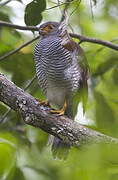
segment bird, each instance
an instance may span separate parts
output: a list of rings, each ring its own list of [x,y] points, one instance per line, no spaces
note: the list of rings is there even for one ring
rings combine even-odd
[[[88,87],[87,82],[89,71],[89,66],[87,61],[83,50],[78,43],[75,42],[71,37],[67,29],[68,23],[66,18],[61,22],[49,21],[40,25],[39,30],[40,38],[39,42],[35,45],[34,54],[35,64],[36,68],[36,72],[39,85],[43,92],[47,100],[47,104],[49,104],[54,108],[49,112],[59,115],[65,115],[73,120],[77,112],[77,108],[80,101],[82,101],[84,111],[85,111],[88,94]],[[68,155],[70,149],[70,145],[65,143],[60,139],[54,136],[53,141],[52,148],[53,158],[66,159]]]

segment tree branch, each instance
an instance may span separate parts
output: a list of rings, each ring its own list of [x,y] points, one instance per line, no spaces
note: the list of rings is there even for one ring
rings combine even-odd
[[[0,21],[0,27],[2,27],[2,26],[16,29],[23,30],[36,31],[40,30],[39,29],[38,27],[34,26],[22,26],[9,23],[4,21]]]
[[[71,33],[70,34],[71,38],[72,37],[80,40],[80,43],[84,42],[88,42],[97,44],[105,46],[114,50],[118,50],[118,45],[116,44],[111,43],[110,41],[106,41],[94,38],[90,38],[79,34]],[[33,26],[21,26],[17,25],[2,21],[0,21],[0,26],[4,26],[6,27],[13,28],[21,30],[26,30],[35,31],[39,31],[39,27]]]
[[[14,50],[11,51],[0,57],[0,61],[1,61],[10,56],[16,53],[22,49],[30,44],[36,40],[39,39],[40,36],[38,36],[36,37],[31,40],[26,42]]]
[[[4,102],[6,104],[16,111],[18,111],[21,115],[24,120],[25,123],[31,125],[35,127],[40,128],[46,132],[58,137],[68,144],[73,145],[79,147],[79,145],[92,140],[93,141],[98,143],[102,141],[104,141],[108,143],[113,143],[118,144],[118,139],[113,138],[105,135],[93,130],[83,126],[76,122],[74,122],[70,119],[65,116],[61,116],[53,115],[49,112],[50,108],[42,106],[39,105],[38,101],[37,101],[30,95],[18,87],[13,83],[6,79],[4,75],[0,74],[0,101]]]
[[[29,81],[28,85],[27,83],[26,85],[23,89],[25,92],[27,90],[36,79],[37,78],[36,75]],[[4,123],[5,118],[8,116],[12,109],[10,108],[11,109],[7,110],[5,114],[4,114],[0,120],[0,123]],[[7,121],[6,119],[5,124]]]
[[[70,33],[71,38],[72,37],[80,40],[79,44],[83,42],[89,42],[97,44],[102,45],[115,50],[118,50],[118,45],[116,44],[111,43],[110,41],[106,41],[94,38],[90,38],[82,35]]]

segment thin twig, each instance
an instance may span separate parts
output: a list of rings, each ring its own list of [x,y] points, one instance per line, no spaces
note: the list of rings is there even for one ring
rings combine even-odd
[[[94,38],[90,38],[79,34],[70,33],[71,38],[72,37],[80,40],[80,43],[85,42],[87,42],[99,44],[110,48],[116,50],[118,50],[118,45],[116,44],[111,43],[110,41],[106,41]],[[7,23],[3,21],[0,21],[0,26],[6,26],[12,28],[23,30],[30,30],[39,31],[39,28],[38,27],[30,26],[24,26],[14,25],[10,23]]]
[[[30,44],[36,40],[39,39],[40,36],[38,36],[29,41],[23,44],[19,47],[16,49],[11,51],[4,55],[0,57],[0,61],[1,61],[10,56],[21,50],[21,49]]]
[[[78,9],[81,2],[81,0],[79,0],[78,2],[77,0],[77,5],[74,9],[70,14],[71,17],[73,13]]]
[[[57,3],[53,3],[57,5],[47,8],[46,10],[54,9],[55,8],[60,7],[64,5],[65,5],[64,9],[67,9],[68,5],[74,1],[75,0],[68,1],[70,0],[66,0],[66,2],[62,3],[61,1],[61,4],[59,0],[56,0],[59,2]]]
[[[34,26],[22,26],[9,23],[4,21],[0,21],[0,25],[2,28],[2,26],[16,29],[23,30],[36,31],[40,30],[39,29],[38,27]]]
[[[6,5],[13,0],[8,0],[2,3],[0,3],[0,8],[1,8]]]
[[[70,33],[71,38],[72,37],[80,40],[79,44],[81,44],[83,42],[89,42],[102,45],[110,48],[116,50],[118,50],[118,45],[116,44],[111,43],[110,41],[106,41],[94,38],[90,38],[82,35]]]
[[[61,20],[60,22],[63,21],[64,17],[65,19],[65,14],[70,4],[70,2],[74,1],[73,0],[69,1],[71,0],[66,0],[66,2],[64,3],[66,3],[62,13]]]
[[[106,48],[106,46],[101,46],[103,47],[98,48],[95,53],[96,56],[99,52],[100,52]],[[109,42],[113,42],[118,41],[118,38],[114,38],[116,39],[113,39]]]
[[[9,115],[12,110],[11,108],[7,110],[5,114],[4,114],[0,120],[0,125],[2,123],[6,123],[8,121],[6,120],[5,122],[6,117]],[[36,75],[28,82],[30,83],[27,83],[26,87],[25,85],[24,91],[26,91],[31,85],[35,80],[36,79]]]
[[[64,5],[67,4],[66,2],[64,3],[58,4],[54,6],[50,7],[45,10],[48,10],[53,9]]]
[[[5,123],[5,120],[6,118],[12,110],[11,108],[7,110],[4,114],[0,120],[0,124],[3,123]]]
[[[60,0],[57,0],[57,4],[59,5],[59,9],[62,15],[62,12],[60,4]]]
[[[90,6],[91,12],[92,20],[94,20],[94,17],[93,11],[92,7],[93,9],[92,4],[92,0],[90,0]]]

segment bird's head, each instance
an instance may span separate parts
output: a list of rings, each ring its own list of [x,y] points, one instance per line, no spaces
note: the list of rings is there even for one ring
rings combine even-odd
[[[39,34],[43,36],[47,35],[52,34],[58,31],[58,30],[60,23],[56,22],[47,22],[43,24],[39,27]]]
[[[65,19],[64,17],[63,21],[59,22],[56,22],[50,21],[43,24],[39,27],[39,34],[43,36],[49,35],[57,33],[58,30],[58,34],[63,36],[67,31],[68,20],[68,16],[65,15]]]

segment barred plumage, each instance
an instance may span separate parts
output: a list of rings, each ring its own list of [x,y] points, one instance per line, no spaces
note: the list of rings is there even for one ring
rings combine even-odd
[[[72,54],[72,52],[70,52],[61,45],[61,42],[63,40],[59,37],[55,35],[52,35],[45,38],[41,39],[38,43],[35,48],[35,53],[36,69],[37,75],[39,82],[40,87],[42,88],[47,98],[50,102],[52,104],[60,108],[63,104],[64,100],[67,95],[69,96],[75,91],[78,89],[81,78],[81,75],[79,69],[78,63],[73,63]],[[49,97],[48,97],[50,92],[48,92],[48,88],[51,88],[52,94],[58,87],[58,91],[60,91],[62,90],[64,94],[64,97],[60,92],[60,95],[63,96],[58,98],[61,99],[62,99],[62,103],[54,103],[50,101],[54,101]]]
[[[66,29],[64,22],[60,23],[52,22],[48,22],[42,25],[41,24],[39,31],[41,35],[41,39],[35,47],[35,57],[36,71],[38,79],[39,84],[43,91],[49,103],[59,109],[63,108],[66,101],[66,110],[64,111],[67,116],[72,118],[73,120],[73,110],[74,112],[73,103],[73,99],[74,95],[77,95],[80,89],[81,88],[87,85],[86,80],[87,82],[87,69],[85,66],[86,63],[84,55],[82,50],[79,45],[72,40],[69,35]],[[59,139],[58,138],[54,138],[54,140],[52,148],[53,154],[54,156],[58,156],[60,159],[60,152],[63,148],[64,150],[61,156],[67,156],[69,147],[71,147],[67,144],[66,144]],[[75,104],[77,110],[77,103],[79,103],[79,100],[77,99]],[[84,102],[86,98],[86,95],[83,99]]]

